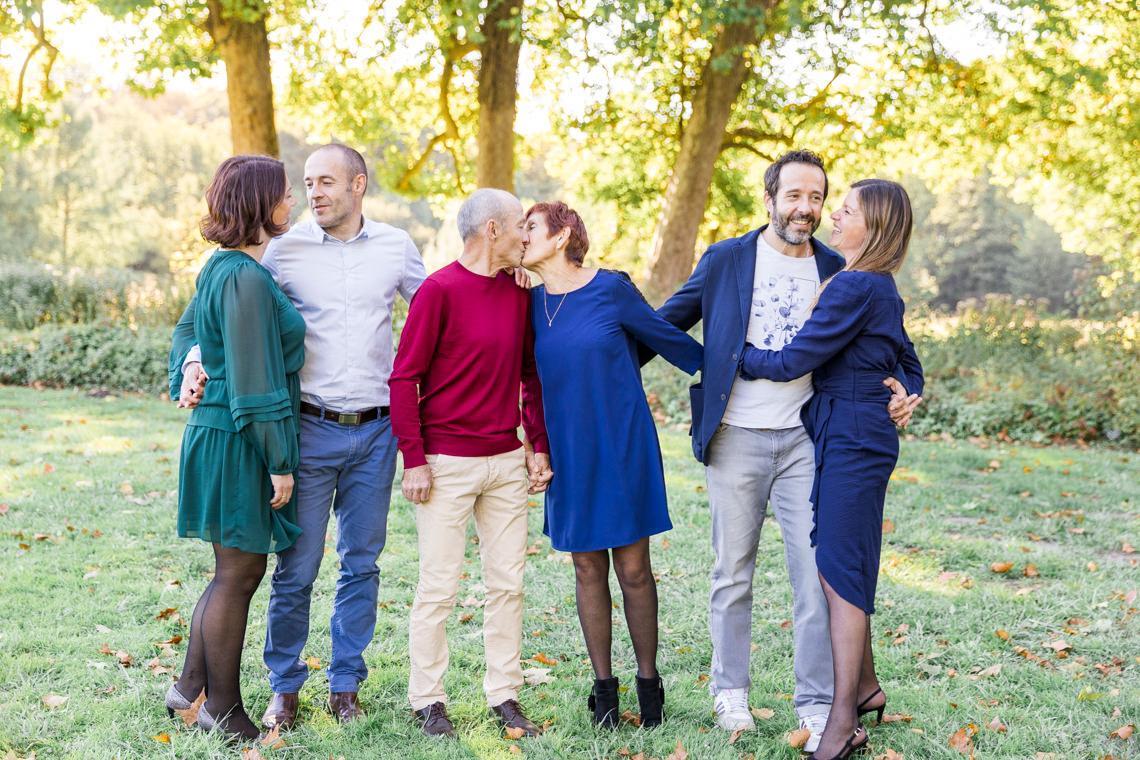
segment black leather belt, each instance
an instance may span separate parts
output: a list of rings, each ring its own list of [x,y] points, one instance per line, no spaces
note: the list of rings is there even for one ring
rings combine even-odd
[[[300,412],[315,416],[344,425],[360,425],[381,418],[389,416],[389,406],[375,407],[357,412],[342,412],[330,409],[324,409],[303,400],[300,404]]]

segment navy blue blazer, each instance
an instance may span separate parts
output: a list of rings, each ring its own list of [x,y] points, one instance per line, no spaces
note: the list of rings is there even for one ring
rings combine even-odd
[[[686,332],[703,319],[704,356],[699,382],[690,387],[692,448],[697,459],[704,463],[708,444],[722,420],[733,383],[737,375],[749,324],[755,273],[757,239],[766,225],[742,236],[715,243],[704,253],[687,282],[659,308],[659,313],[668,321]],[[845,267],[845,259],[838,253],[812,237],[811,243],[821,283]],[[653,355],[643,348],[641,358],[647,362]]]

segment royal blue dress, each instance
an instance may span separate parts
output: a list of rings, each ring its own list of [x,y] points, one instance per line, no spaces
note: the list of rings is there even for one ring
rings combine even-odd
[[[898,433],[886,409],[891,394],[881,381],[892,375],[899,378],[909,393],[923,393],[923,371],[903,325],[904,306],[891,275],[847,270],[834,276],[823,290],[813,312],[794,339],[777,352],[746,347],[741,364],[741,377],[787,381],[812,371],[814,394],[800,414],[815,447],[816,473],[812,492],[815,526],[812,535],[818,569],[827,582],[845,600],[872,615],[879,567],[885,492],[899,453]]]
[[[629,545],[645,537],[671,529],[667,506],[662,460],[656,429],[642,386],[636,343],[643,343],[690,375],[698,371],[703,357],[700,344],[658,315],[624,273],[600,269],[588,284],[566,294],[546,294],[543,285],[531,290],[536,362],[540,380],[554,476],[546,493],[544,531],[556,550],[576,552],[594,551]]]

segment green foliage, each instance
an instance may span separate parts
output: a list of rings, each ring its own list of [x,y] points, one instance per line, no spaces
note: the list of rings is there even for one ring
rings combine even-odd
[[[48,325],[29,333],[11,334],[0,345],[0,384],[32,385],[38,387],[91,388],[160,393],[166,388],[166,370],[170,339],[170,330],[153,328],[133,329],[107,322],[69,325]]]
[[[0,262],[0,328],[27,330],[49,323],[65,324],[104,321],[127,326],[168,326],[175,324],[190,296],[191,284],[187,278],[162,277],[126,270],[61,270],[43,265]]]
[[[924,403],[916,414],[913,430],[917,434],[944,433],[956,437],[985,436],[1037,442],[1059,439],[1107,440],[1130,446],[1140,445],[1140,390],[1135,382],[1140,375],[1140,315],[1123,316],[1111,322],[1083,322],[1048,317],[1038,305],[995,296],[980,302],[966,302],[952,319],[933,319],[911,331],[928,377]]]

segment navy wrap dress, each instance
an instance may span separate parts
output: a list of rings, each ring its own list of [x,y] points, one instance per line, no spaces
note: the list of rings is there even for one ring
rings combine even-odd
[[[898,434],[886,408],[891,392],[882,384],[885,377],[896,376],[910,393],[923,393],[922,368],[903,325],[904,306],[891,275],[857,271],[841,271],[826,284],[812,313],[794,339],[777,352],[747,347],[741,361],[741,376],[747,379],[765,378],[785,382],[812,371],[814,394],[800,414],[815,447],[816,473],[811,497],[814,516],[812,540],[820,573],[844,600],[872,615],[880,560],[884,503],[887,486],[899,453]]]
[[[668,513],[662,461],[655,425],[643,389],[636,345],[641,342],[690,375],[699,369],[702,359],[702,345],[658,315],[624,273],[600,269],[587,285],[565,294],[547,294],[543,285],[532,289],[532,314],[535,336],[535,355],[540,381],[554,477],[545,496],[544,532],[558,551],[582,552],[621,547],[672,528]]]

